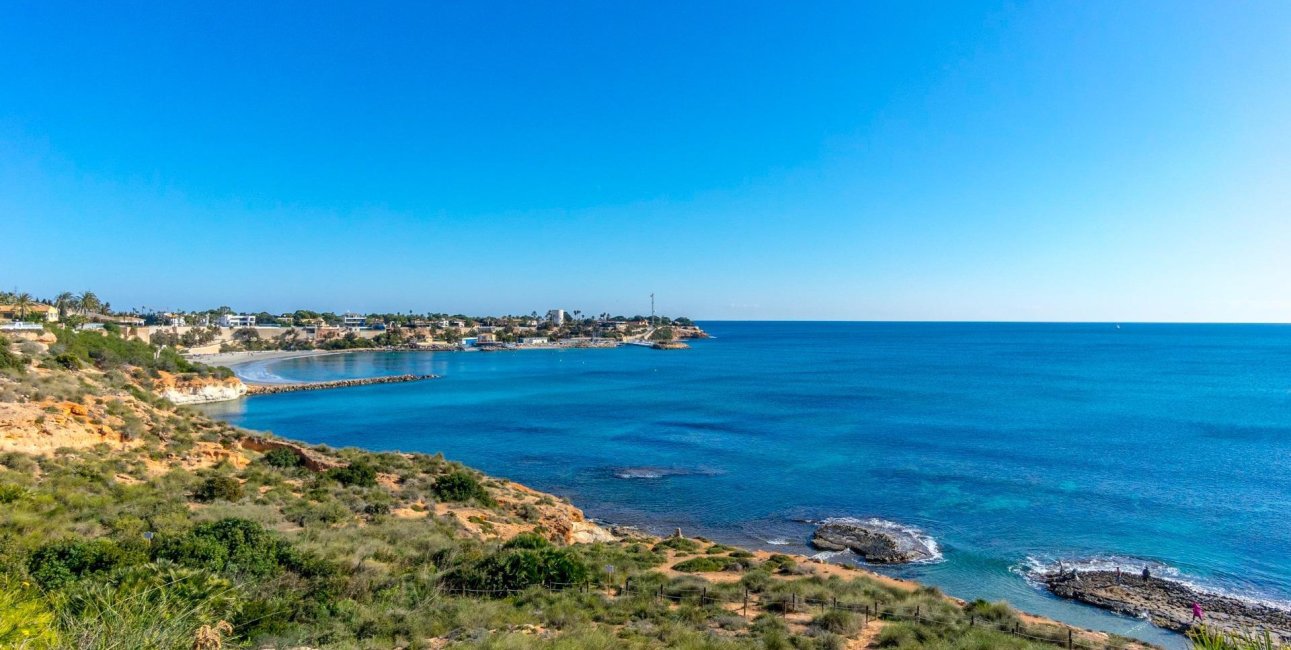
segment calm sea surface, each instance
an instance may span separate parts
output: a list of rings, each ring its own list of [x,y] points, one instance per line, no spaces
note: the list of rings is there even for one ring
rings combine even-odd
[[[1291,602],[1291,326],[968,324],[716,322],[702,324],[716,339],[694,342],[690,351],[662,352],[642,348],[484,353],[364,353],[267,362],[240,371],[288,380],[320,380],[404,373],[438,373],[442,380],[267,396],[209,407],[214,414],[246,427],[326,445],[443,453],[478,469],[568,497],[595,518],[665,533],[675,529],[751,546],[807,553],[811,522],[832,517],[875,517],[922,529],[939,544],[941,562],[883,571],[937,585],[957,597],[1004,599],[1028,611],[1177,646],[1179,641],[1135,619],[1118,617],[1050,597],[1026,581],[1030,567],[1057,559],[1140,568],[1144,561],[1201,586]]]

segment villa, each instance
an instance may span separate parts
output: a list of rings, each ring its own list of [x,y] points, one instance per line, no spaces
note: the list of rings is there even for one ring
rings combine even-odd
[[[15,320],[26,320],[30,319],[34,316],[39,316],[46,322],[55,322],[59,321],[59,313],[57,308],[45,304],[37,303],[29,305],[24,308],[14,304],[4,305],[0,305],[0,319]]]
[[[251,314],[224,314],[219,319],[218,324],[222,327],[237,328],[256,327],[256,316]]]

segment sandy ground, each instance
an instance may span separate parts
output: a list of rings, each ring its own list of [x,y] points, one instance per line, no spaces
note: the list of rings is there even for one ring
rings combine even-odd
[[[224,366],[235,370],[239,366],[254,362],[303,357],[319,356],[371,350],[300,350],[294,351],[268,350],[266,351],[243,351],[188,355],[187,358],[192,361],[214,366]]]

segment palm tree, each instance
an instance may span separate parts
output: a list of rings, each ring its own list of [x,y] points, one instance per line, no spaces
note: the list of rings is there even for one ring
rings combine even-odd
[[[19,312],[21,320],[26,320],[28,310],[32,307],[35,302],[33,297],[28,293],[24,292],[19,294],[15,298],[15,305]]]
[[[76,296],[70,292],[65,291],[57,295],[54,301],[54,305],[59,311],[60,318],[66,318],[68,314],[76,306]]]
[[[80,310],[84,313],[97,313],[102,306],[101,302],[93,292],[87,290],[80,295],[78,299]]]

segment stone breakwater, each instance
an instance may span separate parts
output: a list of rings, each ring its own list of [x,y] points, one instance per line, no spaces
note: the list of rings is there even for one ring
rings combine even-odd
[[[1205,613],[1205,623],[1211,628],[1219,628],[1238,632],[1267,630],[1283,642],[1291,641],[1291,612],[1270,606],[1197,590],[1183,583],[1152,577],[1145,579],[1136,574],[1124,573],[1119,576],[1113,571],[1089,571],[1085,572],[1051,572],[1039,576],[1044,585],[1057,596],[1075,600],[1130,616],[1147,616],[1155,626],[1184,633],[1192,627],[1192,603],[1200,603]]]
[[[330,389],[378,384],[400,383],[436,379],[437,375],[424,375],[407,374],[403,375],[330,381],[283,384],[254,384],[247,387],[247,395],[259,395],[289,392]]]

